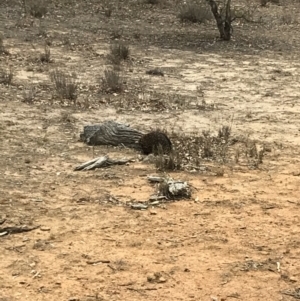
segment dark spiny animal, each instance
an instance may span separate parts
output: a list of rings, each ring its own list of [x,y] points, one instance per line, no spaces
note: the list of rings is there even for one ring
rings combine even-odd
[[[153,131],[149,133],[144,135],[139,139],[139,143],[142,149],[142,152],[146,155],[153,153],[156,155],[160,153],[161,152],[165,154],[167,154],[171,152],[172,148],[172,144],[170,140],[167,136],[167,135],[162,132],[158,131]]]

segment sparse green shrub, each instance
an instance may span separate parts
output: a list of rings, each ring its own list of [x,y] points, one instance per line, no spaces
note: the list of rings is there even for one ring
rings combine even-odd
[[[202,2],[198,3],[190,2],[182,6],[178,16],[179,18],[182,22],[203,23],[207,21],[212,19],[212,15],[209,6]]]
[[[8,68],[10,69],[0,69],[0,84],[9,85],[13,82],[12,81],[14,75],[12,69],[13,68]]]
[[[121,92],[123,89],[123,85],[122,80],[119,73],[113,70],[105,70],[104,72],[104,76],[102,79],[102,89],[107,92],[113,92],[111,93]]]
[[[129,58],[130,51],[128,46],[121,42],[119,42],[119,43],[111,45],[110,50],[109,58],[114,64],[118,64],[119,63],[123,60],[125,60]]]
[[[72,76],[69,75],[64,73],[63,72],[58,70],[55,70],[50,73],[50,78],[53,83],[54,83],[56,90],[57,93],[60,98],[65,99],[72,100],[75,104],[77,97],[77,91],[76,74],[72,74]]]

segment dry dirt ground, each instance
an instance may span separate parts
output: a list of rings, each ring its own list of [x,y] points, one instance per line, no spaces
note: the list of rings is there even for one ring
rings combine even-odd
[[[25,16],[20,1],[0,0],[0,28],[6,51],[0,57],[1,69],[12,68],[14,76],[11,85],[0,84],[0,220],[5,221],[0,227],[16,226],[41,227],[30,232],[0,236],[0,301],[31,300],[178,300],[294,300],[300,297],[300,267],[299,130],[300,92],[299,75],[300,53],[299,21],[300,2],[285,1],[281,6],[270,4],[263,8],[258,6],[253,16],[255,22],[249,23],[239,20],[234,24],[234,36],[231,42],[220,42],[213,19],[205,24],[182,24],[177,17],[180,1],[161,1],[156,5],[146,4],[142,1],[47,1],[49,13],[42,19]],[[206,130],[213,132],[223,125],[230,125],[234,136],[251,138],[255,143],[268,146],[261,164],[253,166],[246,160],[232,160],[237,151],[234,144],[225,163],[202,160],[203,165],[212,165],[225,171],[223,176],[201,172],[170,172],[171,177],[188,181],[193,186],[192,199],[167,203],[141,212],[122,205],[129,201],[146,201],[157,188],[147,182],[147,175],[158,173],[153,164],[141,163],[137,151],[110,147],[89,147],[78,140],[84,125],[102,122],[109,119],[127,123],[143,131],[158,127],[188,135]],[[125,87],[123,93],[109,94],[99,91],[104,70],[110,66],[106,56],[117,34],[130,46],[130,58],[120,66]],[[55,68],[77,74],[78,96],[75,104],[57,99],[49,74]],[[127,165],[76,173],[73,167],[103,153],[115,157],[134,157],[136,161]],[[40,58],[45,42],[51,46],[51,63],[41,63]],[[165,74],[164,78],[147,75],[146,71],[159,66]],[[30,91],[35,95],[31,103],[23,102]],[[105,16],[105,9],[112,7],[112,16]]]

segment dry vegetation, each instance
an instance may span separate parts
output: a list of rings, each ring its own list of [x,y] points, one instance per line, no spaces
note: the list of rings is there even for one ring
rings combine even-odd
[[[30,300],[248,300],[278,300],[291,301],[299,298],[300,275],[299,268],[300,251],[299,190],[300,163],[299,154],[299,100],[300,40],[299,33],[300,1],[231,0],[231,41],[222,41],[213,15],[206,1],[134,0],[118,1],[22,0],[0,1],[0,220],[0,301]],[[174,146],[171,153],[145,157],[137,151],[123,147],[88,146],[78,140],[83,126],[105,121],[116,120],[144,132],[160,129],[168,134]],[[163,189],[162,184],[149,183],[147,176],[157,174],[188,182],[193,189],[190,200],[154,200],[150,197]],[[131,158],[130,163],[92,171],[74,171],[74,167],[93,158],[107,154],[112,158]],[[38,227],[28,232],[5,235],[4,227]],[[221,2],[219,12],[223,17],[226,8]],[[149,210],[133,210],[147,204]],[[129,207],[133,203],[139,203],[139,207]]]

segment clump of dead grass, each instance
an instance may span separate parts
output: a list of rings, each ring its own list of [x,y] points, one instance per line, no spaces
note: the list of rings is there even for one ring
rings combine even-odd
[[[123,82],[122,77],[121,77],[119,72],[118,72],[114,70],[108,69],[104,71],[104,75],[102,79],[102,90],[108,93],[118,93],[123,91]]]
[[[160,171],[169,171],[180,170],[182,167],[182,159],[181,155],[178,151],[174,150],[173,150],[168,154],[164,154],[162,150],[162,149],[158,151],[158,155],[155,157],[155,161],[154,161],[156,168]]]
[[[260,0],[260,3],[262,7],[266,7],[268,2],[279,5],[280,4],[280,0]]]
[[[34,101],[36,97],[36,94],[37,92],[35,87],[31,87],[23,91],[23,99],[22,101],[28,104],[32,104]]]
[[[111,45],[110,50],[108,57],[113,64],[121,64],[119,63],[123,60],[127,60],[128,59],[130,54],[130,50],[129,47],[122,42],[121,42]]]
[[[296,17],[293,13],[286,11],[284,11],[282,15],[279,18],[281,24],[285,25],[298,24],[298,20],[297,15]]]
[[[154,5],[159,4],[160,0],[145,0],[146,5],[147,4],[151,4]]]
[[[36,18],[41,18],[45,16],[48,11],[47,4],[48,3],[44,0],[23,0],[23,4],[25,12],[25,13],[29,12],[30,15]]]
[[[9,52],[5,49],[4,44],[3,38],[0,36],[0,56],[2,54],[9,55]]]
[[[212,16],[211,11],[209,7],[205,2],[201,1],[199,2],[189,2],[185,4],[182,6],[178,15],[178,18],[183,22],[199,23],[203,23],[212,19]]]
[[[45,43],[44,52],[45,53],[40,54],[40,61],[44,63],[50,63],[51,61],[51,54],[50,47],[46,44]]]
[[[78,86],[76,80],[76,75],[74,72],[72,75],[66,74],[63,72],[59,70],[55,70],[50,73],[50,78],[53,83],[54,83],[56,90],[57,94],[61,99],[65,99],[70,100],[76,103],[77,95],[77,90]]]
[[[110,18],[112,14],[113,10],[113,6],[110,4],[108,4],[104,9],[104,15],[108,18]]]
[[[111,32],[110,36],[112,40],[117,40],[121,38],[123,34],[123,30],[124,32],[123,28],[121,28],[115,27],[117,28],[113,28],[113,30]]]
[[[12,81],[14,76],[12,68],[8,68],[10,69],[0,69],[0,84],[8,85],[12,84]]]

